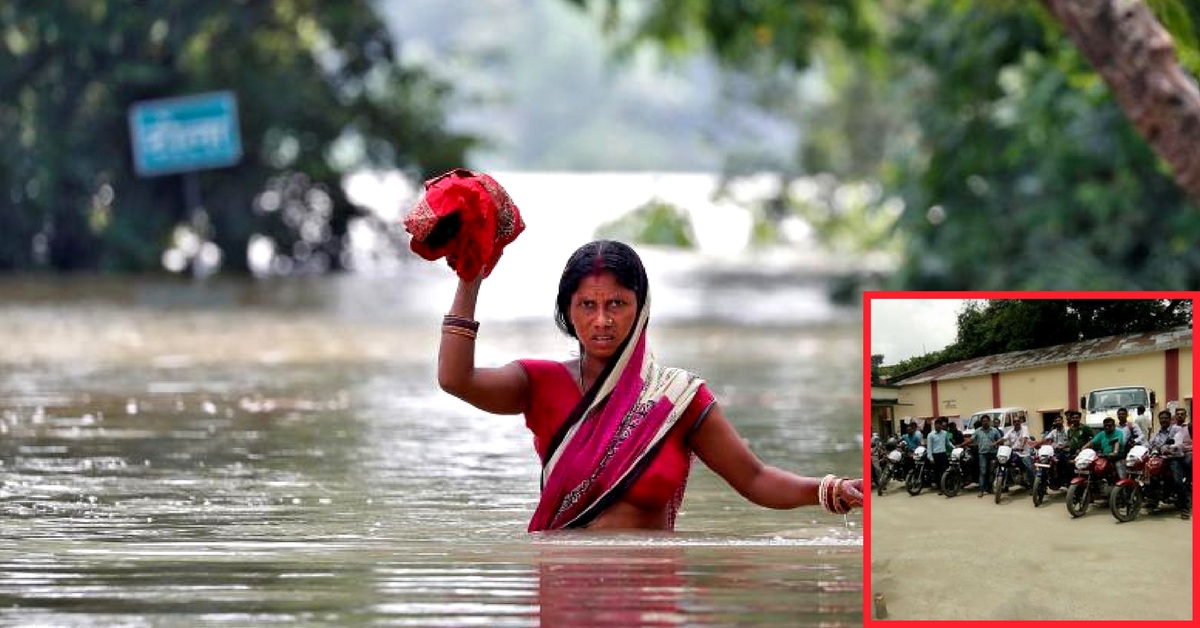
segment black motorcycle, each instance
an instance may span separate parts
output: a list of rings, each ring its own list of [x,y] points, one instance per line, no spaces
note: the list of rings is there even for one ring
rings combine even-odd
[[[993,482],[994,500],[996,504],[1000,503],[1004,489],[1016,485],[1028,487],[1025,473],[1021,464],[1018,460],[1019,455],[1006,445],[1002,445],[998,448],[995,469],[995,474]]]
[[[892,479],[903,483],[912,464],[912,459],[908,454],[907,445],[903,440],[899,440],[885,456],[886,464],[883,468],[882,478],[877,487],[877,493],[881,496]]]
[[[912,466],[905,478],[905,485],[909,494],[913,496],[919,495],[926,486],[932,486],[938,480],[934,476],[933,463],[926,458],[926,447],[918,446],[911,454]]]
[[[1049,489],[1060,490],[1067,486],[1073,474],[1070,471],[1069,463],[1061,462],[1056,458],[1054,448],[1049,445],[1042,445],[1037,451],[1034,460],[1034,470],[1035,474],[1033,486],[1031,491],[1034,506],[1038,507],[1042,504]]]
[[[876,489],[879,495],[883,495],[883,484],[887,476],[887,469],[889,465],[886,455],[886,447],[881,443],[877,443],[872,446],[871,461],[871,479],[872,487]]]
[[[951,450],[948,469],[943,473],[941,480],[942,490],[947,497],[955,497],[961,489],[972,483],[972,479],[977,475],[977,465],[970,448],[956,447]]]

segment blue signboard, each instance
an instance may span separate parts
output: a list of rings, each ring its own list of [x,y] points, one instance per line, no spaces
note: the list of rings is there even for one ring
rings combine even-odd
[[[129,110],[129,121],[135,169],[140,176],[150,176],[229,166],[239,162],[242,153],[236,101],[232,92],[221,91],[174,98],[137,102]]]

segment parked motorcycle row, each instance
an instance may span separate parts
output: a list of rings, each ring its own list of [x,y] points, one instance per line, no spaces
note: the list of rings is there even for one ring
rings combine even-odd
[[[995,461],[986,475],[990,482],[995,502],[999,505],[1006,493],[1012,495],[1011,488],[1025,488],[1035,507],[1042,506],[1049,491],[1065,491],[1065,502],[1068,513],[1074,518],[1084,516],[1096,502],[1107,503],[1111,514],[1120,522],[1136,521],[1143,509],[1152,511],[1167,506],[1176,506],[1179,496],[1167,459],[1159,450],[1140,445],[1133,446],[1125,457],[1126,477],[1118,480],[1116,465],[1090,449],[1084,449],[1074,458],[1057,458],[1051,445],[1041,445],[1029,459],[1034,467],[1032,485],[1028,481],[1023,467],[1008,445],[998,447]],[[947,498],[954,498],[964,489],[978,485],[979,465],[972,448],[954,447],[949,458],[949,465],[940,478],[935,477],[933,463],[928,460],[925,447],[921,446],[910,452],[903,440],[892,443],[880,443],[872,449],[872,483],[879,496],[884,495],[892,481],[899,481],[912,497],[929,488],[940,488]]]

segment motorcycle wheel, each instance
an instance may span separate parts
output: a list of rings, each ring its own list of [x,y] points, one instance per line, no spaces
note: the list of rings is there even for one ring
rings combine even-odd
[[[908,493],[913,496],[919,495],[923,489],[923,483],[920,473],[914,468],[907,476],[905,482],[906,488]]]
[[[1043,502],[1047,492],[1047,487],[1046,483],[1042,477],[1035,477],[1032,491],[1033,503],[1035,507],[1040,506]]]
[[[1073,518],[1081,517],[1086,513],[1090,505],[1090,497],[1087,486],[1083,484],[1071,484],[1067,491],[1066,498],[1066,504],[1068,511]]]
[[[1001,475],[997,475],[993,483],[994,503],[999,504],[1001,503],[1002,494],[1004,485],[1004,480]]]
[[[1143,499],[1140,487],[1119,486],[1114,488],[1110,496],[1110,509],[1114,517],[1122,523],[1133,521],[1138,517]]]
[[[962,485],[962,478],[959,473],[948,470],[942,475],[941,484],[943,491],[947,497],[953,497],[957,495]]]
[[[877,485],[876,489],[879,496],[883,496],[887,484],[889,483],[891,474],[891,470],[885,468]]]

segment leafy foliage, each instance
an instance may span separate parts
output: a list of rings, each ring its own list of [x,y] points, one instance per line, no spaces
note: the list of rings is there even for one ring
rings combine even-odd
[[[904,248],[903,262],[892,282],[898,287],[924,289],[1095,289],[1186,288],[1200,283],[1200,214],[1116,105],[1105,85],[1039,4],[1013,1],[921,0],[914,2],[795,3],[784,0],[752,0],[718,3],[672,0],[641,4],[608,0],[609,13],[626,15],[609,23],[634,22],[633,37],[676,50],[701,45],[718,54],[728,65],[770,84],[804,79],[794,71],[820,66],[832,92],[801,121],[805,132],[792,176],[828,172],[845,179],[881,175],[885,190],[879,199],[902,198],[904,207],[893,232]],[[1173,35],[1182,65],[1198,72],[1200,3],[1151,0],[1151,6]],[[763,104],[786,108],[786,97]],[[798,214],[811,209],[789,199]],[[775,84],[771,93],[788,94]],[[826,223],[821,231],[838,232]]]
[[[594,237],[604,239],[611,239],[649,244],[691,248],[695,247],[696,241],[690,218],[683,209],[665,202],[653,200],[612,221],[599,226]]]
[[[1147,5],[1174,39],[1177,55],[1181,64],[1189,70],[1193,75],[1200,76],[1200,3],[1183,0],[1146,0]]]
[[[902,192],[907,208],[898,225],[909,238],[907,259],[896,283],[925,289],[1084,289],[1181,288],[1200,281],[1200,251],[1190,244],[1200,240],[1200,215],[1121,113],[1102,82],[1047,18],[1029,7],[938,0],[903,23],[895,44],[930,78],[919,99],[930,104],[916,111],[922,132],[921,149],[900,163],[891,183]]]
[[[219,3],[192,1],[148,4],[126,0],[97,0],[45,3],[21,0],[0,7],[0,136],[12,139],[0,147],[0,206],[6,228],[0,232],[0,270],[47,268],[57,269],[146,270],[160,267],[160,255],[184,229],[192,239],[213,240],[225,253],[226,267],[245,268],[244,252],[253,233],[271,236],[282,251],[324,266],[336,266],[348,220],[356,213],[341,189],[341,175],[361,165],[396,166],[420,177],[459,165],[472,140],[443,131],[441,105],[448,89],[419,70],[398,65],[391,36],[365,0],[331,3],[307,0]],[[138,178],[133,174],[126,114],[136,101],[228,88],[236,92],[245,157],[236,167],[195,174],[205,209],[195,212],[185,205],[184,176]]]

